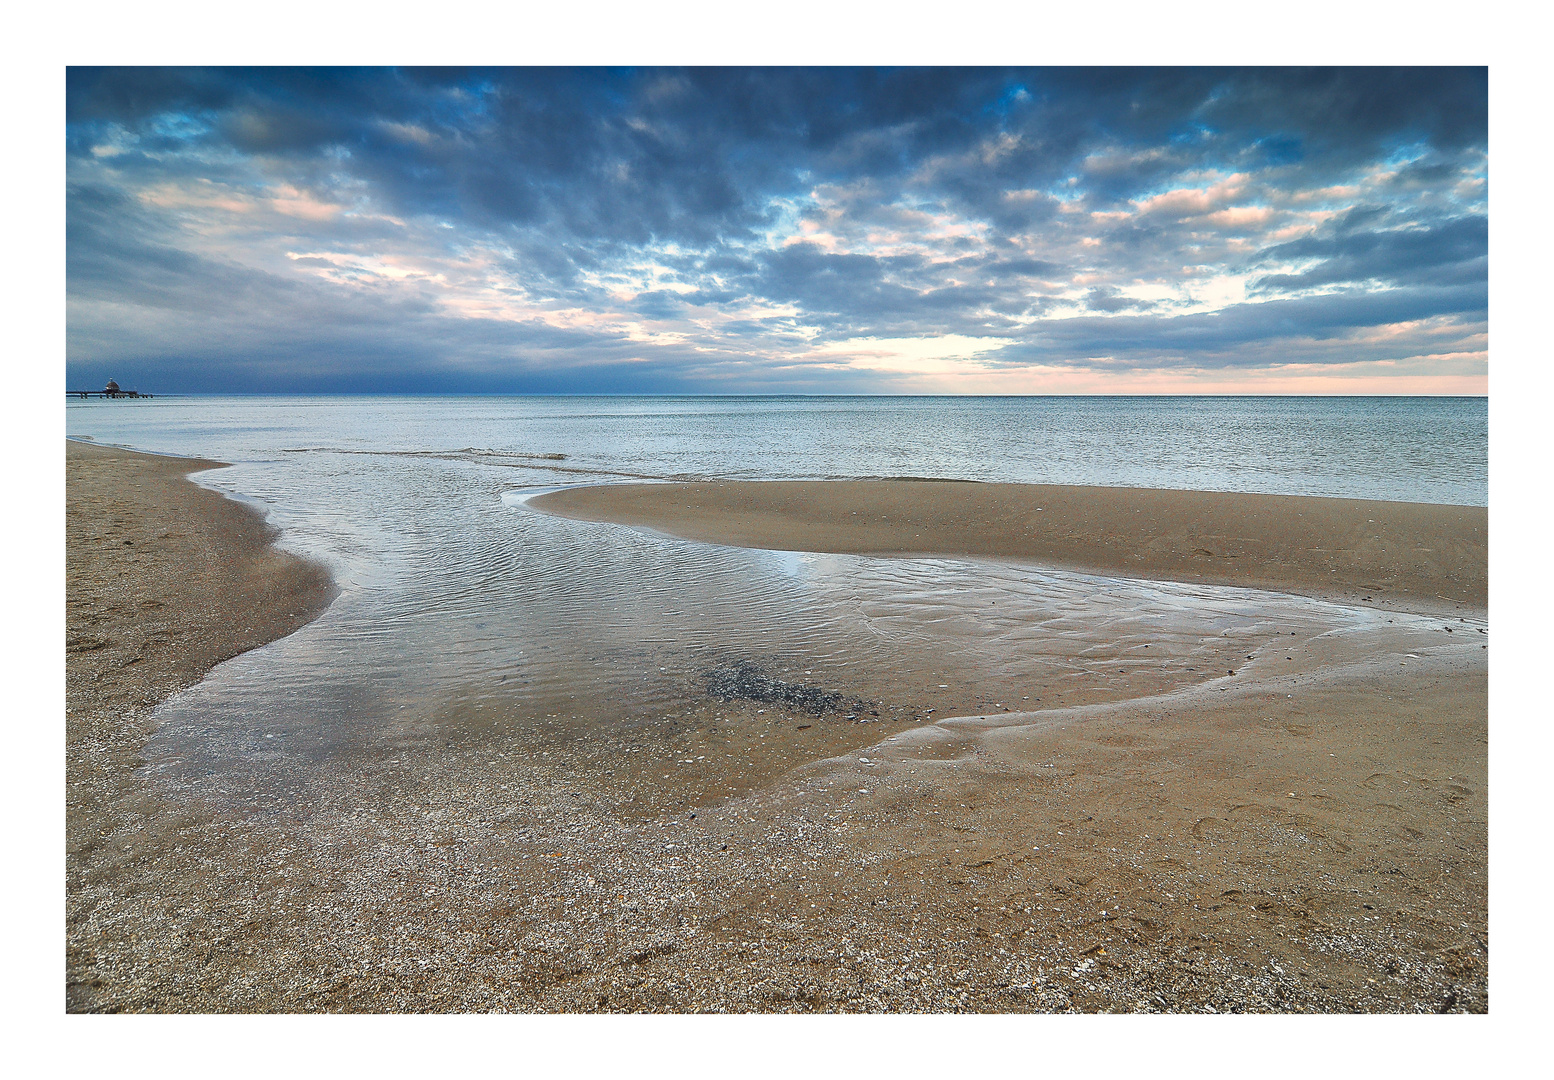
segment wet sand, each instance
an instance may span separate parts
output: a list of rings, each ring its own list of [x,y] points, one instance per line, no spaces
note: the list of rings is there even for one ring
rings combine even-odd
[[[862,672],[845,684],[818,670],[750,672],[728,657],[726,698],[711,684],[691,706],[603,732],[589,712],[492,720],[455,707],[420,719],[421,733],[286,765],[295,772],[182,780],[135,766],[146,740],[148,704],[238,645],[221,632],[285,633],[328,595],[308,588],[243,598],[214,578],[192,590],[179,568],[203,549],[265,557],[248,511],[177,478],[191,464],[130,456],[147,470],[126,485],[124,467],[84,448],[66,457],[72,641],[113,601],[81,601],[90,552],[104,586],[125,580],[104,526],[201,538],[154,575],[136,566],[136,588],[161,601],[177,673],[121,691],[160,647],[71,650],[67,1005],[82,1011],[488,1010],[1025,1011],[1479,1011],[1487,1008],[1486,652],[1482,609],[1454,606],[1363,635],[1303,634],[1249,644],[1236,676],[1144,685],[1127,694],[1100,682],[1054,708],[994,700],[971,685],[934,693],[898,672]],[[152,625],[120,603],[118,640]],[[1413,550],[1428,544],[1392,519],[1389,542]],[[254,581],[317,572],[282,561]],[[117,494],[112,518],[95,511],[106,485]],[[1384,581],[1432,582],[1404,566]],[[875,699],[869,725],[849,697]],[[1391,571],[1360,562],[1354,580]],[[283,618],[232,620],[265,607]]]
[[[216,664],[292,632],[326,608],[336,591],[327,571],[271,547],[272,533],[257,512],[185,479],[190,472],[223,467],[217,462],[149,455],[66,441],[66,661],[67,1008],[88,1008],[106,978],[95,944],[102,901],[112,904],[126,893],[157,889],[157,870],[142,872],[136,839],[166,806],[137,770],[155,704],[199,680]]]
[[[866,481],[621,484],[571,488],[535,497],[532,506],[566,517],[648,527],[689,539],[740,546],[862,554],[956,555],[1015,560],[1140,578],[1221,583],[1313,595],[1485,606],[1487,602],[1487,512],[1486,508],[1272,495],[902,479]]]

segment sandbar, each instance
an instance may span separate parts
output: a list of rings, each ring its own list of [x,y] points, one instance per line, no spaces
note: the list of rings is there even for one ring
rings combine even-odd
[[[1016,560],[1132,577],[1230,584],[1325,596],[1400,598],[1437,607],[1440,601],[1481,608],[1487,603],[1487,509],[1479,507],[1255,494],[902,479],[898,480],[709,482],[594,485],[562,489],[529,500],[535,508],[568,517],[646,527],[689,539],[740,546],[860,554],[953,555]]]

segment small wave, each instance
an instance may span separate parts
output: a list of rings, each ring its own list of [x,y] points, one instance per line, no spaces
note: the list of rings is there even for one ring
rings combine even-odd
[[[455,450],[374,450],[318,446],[314,447],[285,448],[280,452],[290,454],[325,453],[378,457],[457,461],[502,468],[537,469],[549,472],[595,477],[618,478],[645,481],[695,481],[713,479],[705,474],[683,473],[668,474],[636,472],[600,467],[552,464],[569,459],[567,454],[510,451],[470,448]]]
[[[465,460],[485,458],[506,458],[526,460],[561,461],[567,460],[568,455],[561,453],[521,452],[469,447],[456,450],[376,450],[322,447],[283,448],[282,453],[332,453],[368,456],[417,457],[452,460]]]

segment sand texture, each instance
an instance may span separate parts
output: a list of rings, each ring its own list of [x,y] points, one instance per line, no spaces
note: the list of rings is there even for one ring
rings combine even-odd
[[[562,516],[648,527],[686,538],[740,546],[862,554],[945,554],[1019,560],[1135,577],[1221,583],[1321,595],[1457,602],[1482,608],[1487,602],[1487,512],[1485,508],[1321,498],[1142,489],[906,480],[721,482],[601,485],[567,489],[533,498],[533,506]]]
[[[921,672],[859,671],[851,681],[732,662],[683,710],[604,731],[594,715],[514,717],[499,725],[452,708],[393,739],[192,779],[141,764],[150,705],[235,649],[302,624],[330,595],[318,570],[274,552],[252,514],[181,479],[196,464],[73,447],[68,454],[67,1006],[73,1011],[1483,1011],[1487,1009],[1487,625],[1482,607],[1442,602],[1482,588],[1482,511],[1334,502],[1327,523],[1214,526],[1243,545],[1230,573],[1173,553],[1202,537],[1200,495],[1121,492],[1110,510],[1059,528],[1064,565],[1117,569],[1131,557],[1220,580],[1258,581],[1392,604],[1363,636],[1269,627],[1239,639],[1227,669],[1119,694],[1115,673],[1052,709],[967,685],[925,691]],[[882,523],[957,485],[891,483],[834,495],[835,506],[759,501],[667,523],[663,491],[639,490],[644,524],[692,534],[726,519],[721,542],[758,543],[785,513],[784,545],[848,551],[964,551],[1037,560],[1035,529],[999,525],[993,511],[954,541],[951,505],[939,503],[940,525]],[[695,485],[667,497],[742,500],[749,485]],[[1355,527],[1364,506],[1392,512],[1368,548]],[[1152,506],[1156,547],[1121,525]],[[844,510],[882,518],[859,533],[835,525]],[[1285,545],[1253,566],[1251,542],[1273,535]],[[580,512],[571,492],[546,498],[548,509]],[[715,794],[737,767],[739,791]]]
[[[214,462],[155,456],[67,441],[66,658],[67,1004],[73,1009],[89,1006],[104,981],[92,943],[94,912],[106,879],[109,891],[155,889],[155,875],[135,871],[136,847],[119,841],[143,829],[160,804],[135,772],[153,705],[197,681],[217,663],[294,631],[322,611],[336,593],[327,571],[270,547],[273,534],[257,512],[184,479],[189,472],[222,467]]]

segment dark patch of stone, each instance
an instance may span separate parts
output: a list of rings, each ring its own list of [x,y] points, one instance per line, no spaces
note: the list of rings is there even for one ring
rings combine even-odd
[[[870,703],[848,698],[837,692],[782,680],[769,675],[758,665],[748,660],[717,668],[706,673],[709,696],[725,701],[744,700],[782,705],[819,715],[825,712],[857,711],[870,708]]]

